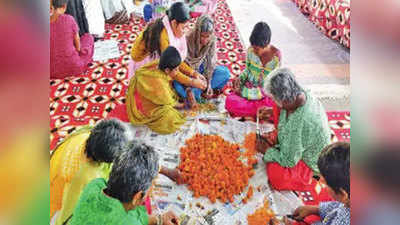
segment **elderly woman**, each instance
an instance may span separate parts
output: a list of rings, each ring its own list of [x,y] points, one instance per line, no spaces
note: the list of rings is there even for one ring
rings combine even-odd
[[[197,21],[194,30],[187,36],[188,55],[185,61],[191,68],[193,68],[201,74],[204,75],[207,81],[206,97],[210,98],[214,95],[214,90],[221,90],[229,80],[230,76],[229,70],[224,66],[216,66],[216,38],[214,34],[214,21],[208,16],[203,14]],[[174,81],[173,85],[178,94],[185,99],[187,98],[186,87],[177,81]],[[201,98],[202,90],[197,88],[192,88],[192,93],[198,103]]]
[[[266,168],[269,181],[273,188],[279,190],[303,190],[309,184],[314,173],[319,174],[317,163],[319,154],[325,146],[329,145],[330,139],[330,130],[325,110],[320,102],[309,93],[303,90],[297,82],[289,69],[281,68],[272,72],[268,81],[264,86],[265,92],[270,94],[273,99],[281,109],[278,127],[278,136],[277,141],[273,142],[266,141],[266,136],[263,135],[257,139],[257,150],[264,154],[264,160],[267,164]]]
[[[160,224],[167,225],[171,225],[178,224],[178,218],[171,212],[167,212],[166,214],[154,216],[149,216],[142,204],[143,200],[148,196],[151,191],[154,180],[158,174],[159,166],[159,161],[158,156],[152,147],[136,142],[129,144],[121,155],[115,159],[108,181],[102,178],[95,179],[86,186],[81,195],[78,203],[68,224],[72,225],[93,224],[100,224],[115,225],[119,224],[152,225]]]

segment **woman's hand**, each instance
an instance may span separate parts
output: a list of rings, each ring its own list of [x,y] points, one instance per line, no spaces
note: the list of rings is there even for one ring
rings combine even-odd
[[[183,103],[176,103],[176,106],[175,104],[174,108],[179,109],[184,109],[185,108],[185,104]]]
[[[261,136],[263,139],[263,140],[267,142],[267,143],[270,147],[275,146],[278,142],[278,132],[276,129],[272,131],[267,133],[262,134]]]
[[[282,220],[285,225],[292,225],[292,223],[285,215],[285,218],[284,216]]]
[[[208,84],[208,86],[206,92],[206,98],[210,99],[210,97],[211,99],[214,93],[212,87],[211,89],[211,84]]]
[[[196,78],[197,79],[193,79],[192,82],[192,87],[198,88],[202,90],[205,90],[207,86],[207,82],[204,82],[203,80]]]
[[[207,82],[207,79],[202,75],[198,73],[197,78],[205,82]]]
[[[316,206],[300,206],[294,211],[293,215],[294,219],[298,220],[302,220],[306,217],[313,214],[318,215],[319,213],[319,208]]]
[[[80,38],[79,33],[76,33],[74,36],[74,45],[78,53],[80,53],[81,49],[80,42]]]
[[[265,138],[265,134],[261,135],[256,135],[256,150],[261,153],[264,154],[266,153],[267,149],[271,147],[268,142],[266,136]]]
[[[263,106],[263,107],[258,108],[257,113],[258,116],[260,120],[268,120],[273,114],[273,109],[270,107]]]
[[[177,225],[179,224],[179,220],[177,216],[171,211],[168,211],[168,212],[162,215],[162,219],[163,223],[161,224],[166,225]]]
[[[233,89],[234,93],[238,94],[239,95],[241,94],[240,81],[238,78],[234,80],[233,83]]]
[[[173,181],[179,185],[184,183],[184,181],[178,169],[170,169],[163,167],[161,167],[160,173],[166,176]]]

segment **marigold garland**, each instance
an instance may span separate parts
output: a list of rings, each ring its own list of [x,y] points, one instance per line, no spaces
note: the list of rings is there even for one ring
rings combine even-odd
[[[269,225],[271,220],[274,221],[276,220],[274,212],[269,208],[269,202],[266,200],[265,199],[264,205],[256,210],[253,214],[249,214],[247,217],[248,223],[250,225]]]
[[[246,135],[243,146],[246,150],[244,154],[248,161],[249,166],[250,165],[253,165],[257,163],[257,160],[255,156],[257,151],[256,150],[256,133],[253,132]]]
[[[255,174],[251,165],[246,165],[238,159],[242,155],[239,151],[239,145],[228,142],[218,135],[205,135],[197,134],[186,141],[186,145],[180,149],[181,155],[181,161],[178,167],[181,173],[184,182],[188,184],[188,188],[193,191],[194,197],[207,196],[213,204],[218,199],[223,202],[234,202],[234,196],[242,192],[248,184],[249,178]]]

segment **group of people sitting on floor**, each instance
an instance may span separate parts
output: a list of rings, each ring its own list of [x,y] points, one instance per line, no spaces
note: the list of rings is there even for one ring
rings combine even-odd
[[[52,153],[50,161],[50,189],[51,193],[50,210],[50,217],[54,219],[52,224],[68,224],[72,225],[91,224],[136,224],[140,225],[155,224],[173,225],[178,223],[178,218],[172,211],[159,215],[152,213],[150,197],[154,181],[159,174],[166,176],[178,184],[182,184],[182,179],[178,170],[165,168],[159,165],[158,156],[153,147],[134,139],[128,124],[116,119],[104,119],[93,127],[87,126],[76,131],[65,139]],[[315,169],[314,174],[320,176],[320,182],[328,186],[332,196],[337,201],[322,203],[318,206],[301,206],[293,212],[294,219],[301,220],[310,215],[320,215],[322,224],[349,224],[350,212],[349,206],[350,198],[350,143],[339,142],[323,147],[320,152],[315,152],[316,158],[310,166]],[[278,182],[286,185],[290,182],[304,182],[297,177],[288,177],[276,171],[273,182],[268,175],[269,183]],[[299,190],[288,186],[280,186],[277,190]],[[292,224],[289,220],[285,218],[285,224]],[[273,184],[271,188],[277,188]]]
[[[253,118],[258,117],[262,120],[273,121],[277,130],[277,139],[272,141],[262,134],[257,140],[257,151],[263,154],[269,183],[275,190],[301,190],[310,185],[314,175],[318,175],[333,191],[331,195],[341,203],[321,205],[319,209],[314,207],[303,207],[295,211],[295,217],[300,219],[310,214],[320,214],[324,224],[349,224],[349,144],[343,143],[330,145],[330,131],[325,110],[318,100],[300,86],[292,72],[286,68],[280,68],[282,59],[281,52],[271,44],[271,29],[264,21],[255,25],[250,37],[250,46],[247,51],[246,68],[233,82],[233,90],[227,94],[225,107],[232,116],[248,117]],[[172,212],[156,216],[152,215],[148,196],[151,191],[152,182],[159,172],[180,184],[179,171],[159,167],[157,155],[151,147],[132,139],[126,124],[116,119],[102,121],[93,128],[84,128],[64,140],[53,153],[51,159],[51,216],[57,215],[57,224],[124,224],[128,222],[135,224],[175,224],[177,218]],[[126,101],[124,108],[129,122],[134,125],[145,125],[155,132],[165,134],[177,132],[186,120],[180,110],[184,108],[193,108],[222,91],[230,79],[230,73],[227,67],[217,65],[215,25],[211,16],[203,15],[198,18],[194,29],[186,36],[184,31],[186,23],[190,20],[190,12],[185,3],[179,2],[173,4],[164,16],[150,23],[136,39],[132,48],[132,67]],[[52,5],[54,9],[51,19],[51,60],[52,70],[70,74],[82,73],[93,55],[93,38],[79,35],[77,24],[71,16],[64,14],[67,6],[66,0],[53,0]]]
[[[128,0],[100,0],[96,1],[86,0],[68,0],[58,1],[50,0],[50,23],[51,57],[50,62],[51,66],[50,77],[56,79],[60,79],[69,76],[73,76],[81,74],[87,70],[87,66],[92,60],[94,43],[92,39],[100,39],[104,36],[106,23],[111,24],[127,24],[133,16],[137,17],[136,13],[141,13],[143,6],[140,6],[142,1]],[[197,17],[202,13],[209,14],[215,13],[216,5],[216,0],[196,0],[187,2],[190,7],[190,15]],[[147,6],[154,8],[158,5],[163,5],[170,1],[156,0],[147,0]],[[81,48],[77,45],[80,43],[79,38],[81,38]]]
[[[127,95],[127,113],[132,124],[149,126],[153,131],[164,134],[176,132],[185,121],[181,113],[177,110],[185,107],[194,108],[199,103],[221,92],[230,79],[230,73],[227,67],[217,65],[216,44],[217,40],[214,31],[214,21],[210,16],[204,15],[198,18],[194,29],[185,37],[184,32],[185,24],[190,20],[189,9],[182,3],[174,3],[168,11],[166,16],[150,23],[135,41],[132,50],[133,72]],[[271,30],[266,22],[260,22],[255,25],[250,38],[251,45],[247,53],[246,67],[239,77],[233,81],[234,87],[232,93],[227,95],[225,107],[232,116],[255,117],[259,108],[264,108],[268,110],[274,109],[273,118],[278,119],[278,107],[264,89],[269,73],[280,67],[281,53],[277,48],[270,44],[271,36]],[[185,105],[179,104],[178,99],[183,99]],[[159,74],[158,79],[155,78],[155,74]]]

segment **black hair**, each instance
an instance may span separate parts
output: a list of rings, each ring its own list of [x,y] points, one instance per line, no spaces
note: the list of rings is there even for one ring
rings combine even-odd
[[[161,54],[160,39],[161,33],[164,28],[164,25],[162,21],[162,18],[158,18],[158,19],[151,23],[147,26],[143,33],[143,41],[144,39],[146,50],[147,48],[153,57],[157,52],[160,56]],[[170,10],[167,10],[167,14],[169,21],[175,20],[179,23],[183,23],[189,20],[190,18],[189,10],[185,4],[181,2],[177,2],[171,5]]]
[[[165,69],[174,69],[180,65],[182,60],[180,54],[176,48],[172,46],[169,46],[161,55],[159,63],[159,69],[165,71]]]
[[[119,155],[123,147],[127,144],[128,140],[126,133],[125,135],[126,130],[121,121],[115,119],[101,120],[91,131],[90,135],[86,142],[86,146],[85,151],[87,157],[93,159],[94,161],[111,163],[117,155]]]
[[[179,23],[184,23],[190,19],[190,12],[188,7],[182,2],[175,2],[166,13],[169,19],[169,21],[175,20]]]
[[[258,22],[254,27],[250,37],[250,43],[253,47],[254,46],[264,47],[270,43],[271,37],[271,30],[268,24],[264,22]]]
[[[60,8],[66,5],[67,5],[69,0],[52,0],[52,4],[54,9]]]
[[[158,173],[159,167],[157,154],[152,147],[140,142],[130,142],[122,154],[115,159],[107,184],[107,186],[104,192],[108,195],[119,200],[123,203],[131,202],[135,194],[141,191],[145,194],[151,186],[153,181]]]
[[[322,176],[325,178],[327,184],[331,189],[339,194],[342,188],[350,197],[350,144],[346,142],[336,142],[325,147],[321,153],[318,160],[318,167]]]
[[[149,51],[152,56],[154,56],[157,52],[160,56],[161,53],[160,40],[161,33],[164,27],[164,25],[162,21],[162,18],[158,18],[158,19],[151,23],[147,26],[143,33],[143,41],[145,42],[145,46]]]

